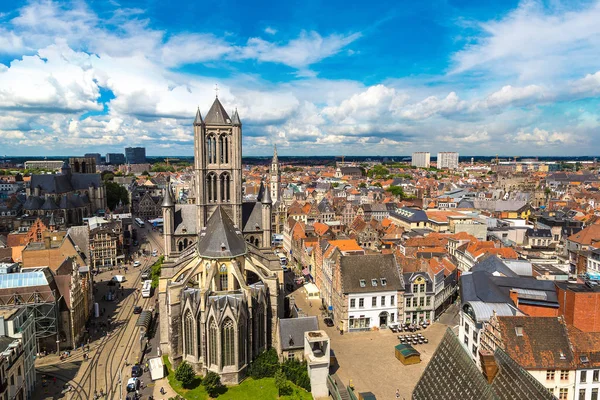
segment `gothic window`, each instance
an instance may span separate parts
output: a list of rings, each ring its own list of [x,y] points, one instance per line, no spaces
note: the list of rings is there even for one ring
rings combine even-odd
[[[223,173],[220,177],[220,186],[221,194],[220,192],[221,197],[221,201],[225,202],[229,202],[230,200],[230,180],[231,182],[230,175],[227,173]]]
[[[206,157],[207,163],[210,163],[211,161],[211,136],[207,136],[209,137],[206,137],[206,149],[205,154],[206,152]]]
[[[209,364],[217,365],[217,344],[218,328],[214,319],[211,319],[209,330]]]
[[[265,323],[264,308],[262,304],[260,304],[257,309],[256,316],[257,324],[256,322],[257,330],[256,340],[257,342],[257,346],[259,350],[264,346],[265,327]]]
[[[188,310],[184,318],[184,354],[193,355],[194,353],[194,331],[193,333],[194,326],[194,322],[193,317],[190,311]]]
[[[225,164],[229,162],[229,156],[228,158],[229,148],[229,143],[228,136],[224,135],[220,135],[222,136],[219,136],[220,162],[221,163]]]
[[[178,244],[179,253],[180,252],[182,252],[184,248],[183,243],[181,240]]]
[[[206,178],[206,184],[207,196],[208,202],[217,202],[217,184],[216,175],[213,173],[209,173]]]
[[[221,290],[228,290],[228,275],[227,266],[224,264],[222,264],[219,270],[220,286]]]
[[[221,334],[221,344],[222,366],[223,367],[231,365],[235,365],[235,338],[234,323],[230,318],[226,318],[222,325]]]
[[[243,322],[240,322],[238,331],[239,353],[239,362],[240,366],[244,365],[246,362],[246,336],[245,332],[246,332]]]

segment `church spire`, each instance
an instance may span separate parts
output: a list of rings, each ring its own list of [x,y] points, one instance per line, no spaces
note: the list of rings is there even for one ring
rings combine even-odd
[[[236,108],[233,114],[232,119],[232,124],[235,125],[241,125],[241,122],[238,113],[237,108]]]
[[[199,107],[198,107],[196,116],[194,122],[194,126],[199,126],[203,124],[203,120],[201,115]]]
[[[274,144],[274,152],[273,157],[272,164],[274,164],[278,163],[278,157],[276,144]]]

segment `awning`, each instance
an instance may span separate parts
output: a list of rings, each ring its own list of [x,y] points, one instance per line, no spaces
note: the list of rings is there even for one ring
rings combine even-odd
[[[144,310],[146,311],[143,311],[139,314],[138,319],[135,326],[140,327],[147,331],[149,327],[150,323],[152,319],[152,314],[150,311]]]

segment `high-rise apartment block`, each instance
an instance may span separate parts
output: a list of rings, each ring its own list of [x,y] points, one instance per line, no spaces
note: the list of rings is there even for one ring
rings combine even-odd
[[[437,156],[437,169],[458,169],[459,161],[459,156],[458,152],[439,152]]]
[[[412,155],[412,160],[411,165],[420,168],[429,168],[430,166],[430,153],[428,152],[413,152]]]
[[[146,149],[143,147],[126,147],[125,150],[126,162],[129,164],[142,164],[146,162]]]
[[[125,164],[126,163],[126,159],[124,154],[122,153],[107,153],[105,157],[105,160],[106,164],[117,165]]]

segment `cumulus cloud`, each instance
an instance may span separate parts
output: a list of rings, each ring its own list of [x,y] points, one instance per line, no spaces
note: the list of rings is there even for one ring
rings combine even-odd
[[[404,118],[412,120],[419,120],[429,118],[435,115],[447,115],[459,112],[463,110],[467,107],[467,103],[459,98],[455,92],[450,92],[446,97],[441,99],[435,96],[431,96],[419,102],[403,107],[397,111],[397,114]]]
[[[521,130],[514,135],[513,140],[518,143],[524,143],[533,144],[540,147],[544,146],[557,145],[571,144],[575,142],[575,135],[567,132],[550,132],[544,129],[534,128],[533,131],[529,132]]]
[[[490,109],[509,106],[522,106],[534,102],[538,102],[538,103],[546,97],[544,89],[540,86],[536,85],[530,85],[523,87],[514,87],[510,85],[506,85],[499,90],[488,95],[483,101],[475,102],[473,106],[475,109],[479,108]]]
[[[452,73],[460,73],[472,70],[481,70],[492,71],[501,76],[514,75],[526,80],[555,77],[565,73],[570,73],[597,66],[597,55],[600,50],[600,42],[598,38],[600,34],[600,2],[574,2],[570,4],[559,2],[546,4],[540,0],[525,0],[517,8],[500,19],[474,23],[480,32],[472,37],[475,41],[453,55]]]

